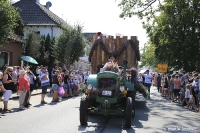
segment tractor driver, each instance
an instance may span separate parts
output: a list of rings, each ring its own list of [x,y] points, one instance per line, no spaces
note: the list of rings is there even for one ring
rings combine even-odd
[[[109,57],[109,62],[106,63],[103,68],[103,71],[106,71],[107,68],[112,65],[113,62],[115,62],[115,57],[112,53]],[[119,74],[120,74],[120,70],[118,64],[115,65],[117,66],[115,66]]]

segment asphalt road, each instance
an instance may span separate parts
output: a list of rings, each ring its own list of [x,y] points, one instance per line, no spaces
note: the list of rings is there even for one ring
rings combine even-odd
[[[81,126],[79,122],[79,112],[80,96],[67,99],[63,100],[56,104],[51,102],[52,97],[51,94],[47,94],[46,99],[48,103],[47,105],[40,105],[40,95],[36,95],[32,97],[31,102],[34,105],[29,108],[23,111],[18,111],[18,99],[14,99],[9,101],[9,107],[13,109],[12,113],[7,113],[0,117],[0,133],[135,133],[161,133],[172,132],[176,133],[191,132],[200,132],[200,126],[199,128],[200,118],[200,113],[191,112],[185,109],[170,101],[163,99],[157,91],[156,93],[156,88],[151,87],[151,99],[147,99],[143,98],[144,97],[137,93],[136,106],[136,114],[132,121],[132,126],[130,129],[126,129],[124,126],[125,121],[123,117],[113,116],[109,117],[105,117],[100,115],[89,115],[88,126]],[[1,102],[0,107],[3,106]]]

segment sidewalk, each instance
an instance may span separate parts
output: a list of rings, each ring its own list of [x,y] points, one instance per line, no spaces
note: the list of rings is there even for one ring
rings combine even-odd
[[[34,89],[32,93],[32,96],[41,94],[42,91],[41,88],[37,88],[39,89]],[[13,99],[18,99],[19,97],[20,96],[16,93],[13,93],[10,98],[10,100]],[[50,85],[47,89],[47,93],[50,92],[50,87],[51,89]]]

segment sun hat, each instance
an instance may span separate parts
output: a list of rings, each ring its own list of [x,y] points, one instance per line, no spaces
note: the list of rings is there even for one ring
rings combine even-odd
[[[19,75],[25,75],[26,73],[26,71],[24,70],[20,70],[19,73]]]

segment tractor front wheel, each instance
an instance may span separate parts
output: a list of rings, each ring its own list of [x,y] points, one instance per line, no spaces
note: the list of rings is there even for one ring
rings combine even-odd
[[[86,125],[87,123],[88,118],[87,105],[87,100],[83,99],[81,99],[80,104],[80,121],[81,125]]]
[[[126,128],[130,128],[131,127],[132,117],[132,98],[131,97],[127,97],[126,104],[125,118],[125,126]]]

